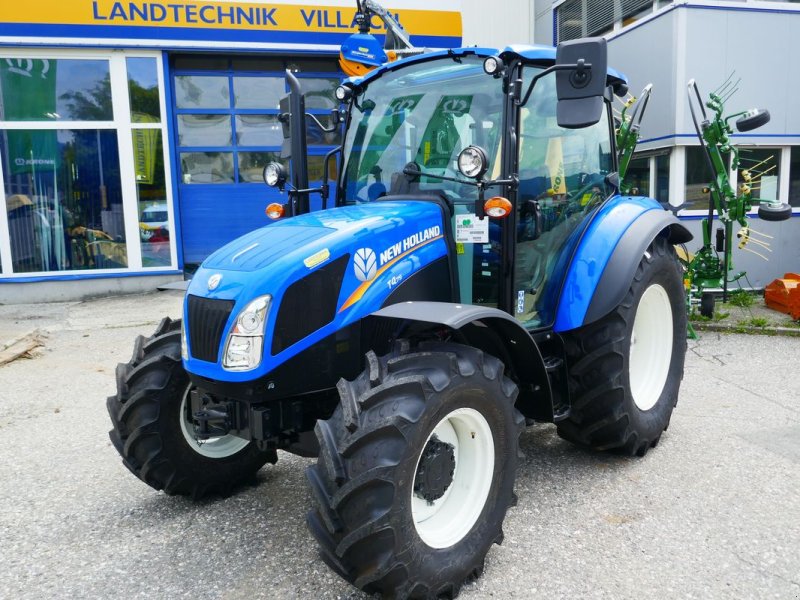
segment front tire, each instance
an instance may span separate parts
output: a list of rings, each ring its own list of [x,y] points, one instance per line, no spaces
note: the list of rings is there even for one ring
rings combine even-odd
[[[663,237],[657,237],[643,255],[626,296],[616,309],[600,320],[565,335],[572,403],[570,416],[557,424],[559,435],[572,442],[599,450],[615,450],[623,454],[642,456],[659,441],[663,431],[667,428],[677,400],[685,360],[687,319],[681,266],[672,247]]]
[[[181,321],[165,318],[151,338],[138,337],[136,341],[132,358],[128,363],[120,363],[117,368],[117,394],[107,399],[107,407],[113,426],[109,434],[111,441],[122,457],[123,463],[133,474],[156,490],[164,490],[167,494],[187,495],[197,499],[209,494],[228,495],[234,487],[252,478],[267,461],[274,463],[277,459],[275,451],[261,452],[252,442],[228,435],[199,444],[194,438],[187,402],[192,387],[181,360]]]
[[[502,524],[508,507],[512,505],[519,436],[525,420],[513,407],[518,389],[504,374],[502,362],[476,349],[455,344],[429,344],[411,353],[397,353],[379,358],[368,352],[366,370],[352,382],[341,380],[338,386],[341,402],[330,419],[318,421],[316,431],[320,446],[319,462],[306,470],[316,508],[308,514],[308,526],[320,545],[322,559],[347,580],[367,592],[402,598],[456,597],[463,582],[481,575],[484,559],[492,544],[502,541]]]

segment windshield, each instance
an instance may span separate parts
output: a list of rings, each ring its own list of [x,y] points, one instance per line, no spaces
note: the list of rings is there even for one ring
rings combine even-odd
[[[407,164],[414,161],[423,172],[464,179],[457,170],[457,155],[468,145],[478,145],[485,149],[489,160],[489,177],[499,177],[503,98],[501,81],[485,74],[482,67],[483,58],[471,55],[454,58],[448,57],[418,63],[386,74],[370,84],[355,100],[344,146],[343,190],[345,202],[368,202],[385,195],[416,193],[442,193],[454,200],[473,201],[478,197],[476,187],[423,176],[416,181],[401,173]]]

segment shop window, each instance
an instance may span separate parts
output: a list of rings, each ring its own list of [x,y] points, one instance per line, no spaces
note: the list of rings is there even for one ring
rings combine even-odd
[[[177,108],[198,109],[227,109],[230,104],[230,94],[228,78],[224,76],[198,76],[175,76],[175,101]]]
[[[183,183],[189,184],[194,183],[209,183],[214,184],[234,182],[233,153],[227,152],[181,152],[180,156],[183,178]]]
[[[707,210],[709,201],[709,194],[702,191],[708,186],[712,176],[709,170],[704,149],[699,146],[687,146],[685,149],[686,171],[685,188],[685,203],[682,208],[685,210]]]
[[[282,127],[277,114],[266,115],[252,114],[245,115],[237,115],[235,119],[236,123],[236,141],[238,146],[280,146],[283,140]]]
[[[122,203],[117,136],[116,130],[55,130],[5,130],[0,138],[0,156],[6,168],[4,178],[12,264],[14,273],[117,268],[126,267],[128,263]]]
[[[233,138],[230,115],[224,114],[184,114],[177,117],[178,127],[178,137],[180,145],[186,147],[231,146]]]
[[[788,201],[791,206],[796,207],[800,207],[800,146],[791,146],[790,165],[789,196]]]
[[[0,104],[0,121],[113,121],[109,67],[108,60],[31,58],[0,58],[0,87],[3,91],[3,100]]]
[[[145,57],[128,57],[126,62],[128,77],[129,96],[131,111],[131,121],[135,123],[156,123],[161,121],[157,64],[155,58]]]
[[[285,84],[283,76],[267,77],[233,77],[235,107],[241,109],[278,109],[281,97],[285,95]]]
[[[774,200],[779,198],[779,185],[781,154],[781,149],[769,148],[739,147],[739,165],[737,175],[737,189],[750,178],[753,199],[761,199]]]
[[[339,77],[330,77],[326,78],[304,78],[300,80],[302,93],[305,95],[305,100],[306,108],[310,110],[314,109],[331,110],[339,106],[339,101],[335,99],[334,93],[340,82]]]
[[[163,157],[164,155],[162,130],[157,129],[133,129],[132,135],[136,181],[139,228],[142,262],[142,267],[168,266],[171,262],[171,250],[170,241],[172,237],[169,221],[167,192]]]

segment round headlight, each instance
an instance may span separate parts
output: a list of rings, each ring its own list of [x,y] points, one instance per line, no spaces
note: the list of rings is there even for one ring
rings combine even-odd
[[[485,59],[483,65],[484,71],[488,74],[492,75],[496,75],[500,73],[504,65],[501,60],[497,57],[489,57]]]
[[[488,162],[485,151],[481,148],[477,146],[467,146],[458,156],[458,168],[461,174],[470,178],[479,179],[486,171],[488,167]]]
[[[286,172],[282,164],[275,162],[270,162],[264,167],[263,174],[263,178],[266,184],[271,187],[280,187],[286,180]]]
[[[345,86],[340,85],[335,89],[334,94],[337,100],[344,102],[349,99],[352,92],[350,88]]]

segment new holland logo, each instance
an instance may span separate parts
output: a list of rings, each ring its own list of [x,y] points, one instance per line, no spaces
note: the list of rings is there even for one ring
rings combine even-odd
[[[356,251],[354,257],[354,270],[356,278],[360,281],[364,282],[372,280],[375,277],[377,269],[377,261],[375,252],[369,248],[361,248]]]

